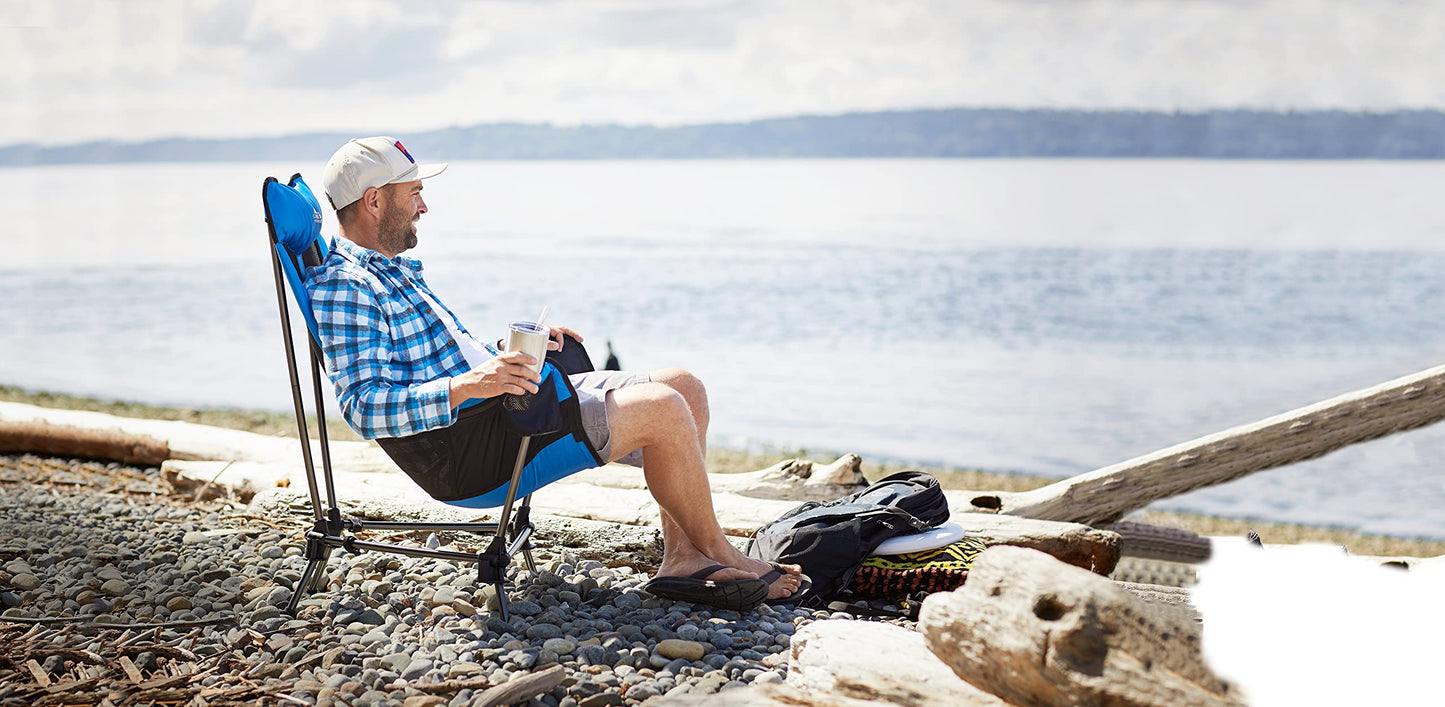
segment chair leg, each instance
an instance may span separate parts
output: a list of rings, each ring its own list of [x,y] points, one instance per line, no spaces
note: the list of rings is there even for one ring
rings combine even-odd
[[[311,584],[307,589],[308,592],[313,592],[321,590],[326,585],[326,574],[325,570],[331,554],[335,550],[328,548],[324,556],[319,561],[319,565],[311,580]]]
[[[509,602],[503,580],[497,580],[494,584],[498,594],[499,608],[500,619],[505,622],[509,622]]]
[[[325,576],[324,570],[330,555],[329,551],[309,560],[300,580],[296,584],[291,598],[285,610],[286,614],[294,617],[300,602],[305,595],[317,588],[318,579]]]
[[[529,542],[528,544],[521,549],[524,557],[525,563],[529,571],[533,573],[534,575],[538,573]]]

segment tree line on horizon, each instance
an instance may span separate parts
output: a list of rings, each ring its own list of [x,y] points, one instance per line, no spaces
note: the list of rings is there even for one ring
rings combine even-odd
[[[1426,110],[1384,112],[1316,111],[1278,112],[1234,110],[1187,113],[1175,112],[955,108],[787,117],[735,123],[717,123],[667,127],[610,125],[556,126],[548,124],[496,123],[399,134],[413,150],[442,159],[707,159],[730,158],[1194,158],[1221,159],[1445,159],[1445,112]],[[0,147],[0,166],[98,163],[293,160],[322,162],[352,134],[336,132],[265,138],[179,138],[132,142],[101,141],[59,146],[18,144]]]

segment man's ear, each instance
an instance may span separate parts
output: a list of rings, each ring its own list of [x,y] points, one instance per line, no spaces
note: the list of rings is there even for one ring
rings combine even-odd
[[[379,219],[382,202],[385,197],[381,188],[369,188],[363,192],[361,200],[362,207],[375,219]]]

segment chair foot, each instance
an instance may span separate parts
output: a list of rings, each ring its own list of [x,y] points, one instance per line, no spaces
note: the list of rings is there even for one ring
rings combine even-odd
[[[534,558],[531,549],[530,543],[529,543],[521,549],[527,569],[534,574],[536,574],[537,570]]]
[[[498,594],[499,610],[500,617],[502,621],[506,622],[510,620],[509,613],[509,602],[503,581],[499,581],[494,584]]]
[[[318,591],[324,587],[326,583],[326,574],[325,570],[333,549],[328,548],[323,556],[319,561],[319,566],[311,579],[311,583],[305,590],[311,592]]]
[[[294,617],[300,602],[304,596],[315,588],[319,577],[325,577],[324,568],[330,555],[329,551],[320,557],[309,560],[301,578],[296,584],[292,595],[285,609],[286,614]]]

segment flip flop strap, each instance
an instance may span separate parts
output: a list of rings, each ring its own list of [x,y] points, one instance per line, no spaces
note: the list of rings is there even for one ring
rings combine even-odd
[[[723,564],[716,564],[698,571],[690,575],[690,579],[704,580],[712,574],[720,570],[729,568],[728,566]]]

